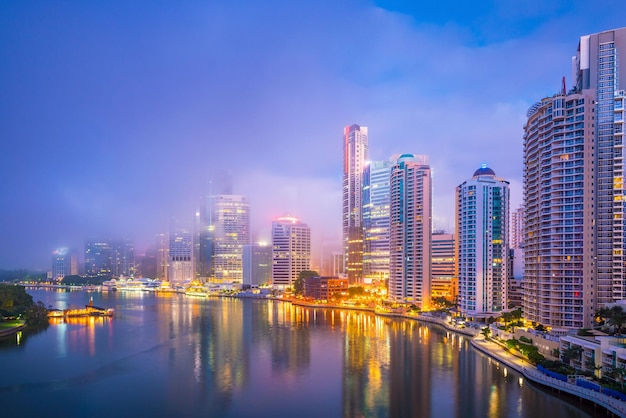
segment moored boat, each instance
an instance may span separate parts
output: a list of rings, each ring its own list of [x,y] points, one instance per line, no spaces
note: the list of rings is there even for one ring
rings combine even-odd
[[[48,312],[48,317],[54,318],[65,317],[96,316],[114,316],[114,308],[104,308],[98,307],[93,305],[93,298],[90,298],[89,304],[85,305],[85,308],[71,308],[62,310],[56,309],[50,309]]]

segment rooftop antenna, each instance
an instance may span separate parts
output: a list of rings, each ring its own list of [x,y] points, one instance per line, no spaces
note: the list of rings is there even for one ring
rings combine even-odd
[[[566,79],[564,75],[562,78],[562,88],[561,93],[562,95],[566,95]]]

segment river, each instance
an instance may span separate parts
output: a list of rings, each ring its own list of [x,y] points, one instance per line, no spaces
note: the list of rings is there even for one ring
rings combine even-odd
[[[379,317],[366,312],[299,307],[278,301],[225,298],[200,299],[177,294],[166,295],[137,292],[94,292],[28,289],[35,300],[58,309],[85,305],[92,296],[95,305],[116,310],[114,318],[79,318],[53,321],[45,331],[16,336],[0,341],[0,409],[5,417],[298,417],[520,417],[535,418],[549,414],[550,418],[593,417],[593,408],[583,410],[528,383],[517,373],[499,364],[472,348],[467,337],[455,334],[437,326],[414,321]]]

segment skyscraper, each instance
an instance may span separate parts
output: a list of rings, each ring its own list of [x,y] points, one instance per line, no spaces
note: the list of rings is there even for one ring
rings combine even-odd
[[[283,289],[292,286],[293,282],[298,278],[300,272],[310,270],[311,258],[311,237],[309,227],[297,218],[289,216],[285,216],[276,219],[272,225],[272,245],[273,251],[272,256],[273,260],[272,269],[272,283],[274,288]]]
[[[529,109],[524,130],[524,181],[526,217],[524,251],[525,255],[523,308],[527,319],[552,327],[575,328],[591,327],[596,309],[625,297],[624,268],[624,208],[622,123],[623,91],[626,87],[626,27],[581,37],[573,64],[574,88],[567,93],[564,84],[560,93],[543,99]]]
[[[511,248],[523,248],[524,242],[524,219],[525,211],[523,206],[519,206],[512,214],[511,219]]]
[[[250,205],[246,196],[238,195],[215,195],[208,198],[208,204],[204,212],[202,223],[202,231],[199,235],[201,242],[199,248],[199,253],[204,266],[200,268],[203,276],[212,281],[241,283],[243,278],[242,257],[243,245],[250,245]]]
[[[52,261],[52,280],[61,280],[68,275],[78,275],[78,255],[75,251],[71,251],[66,248],[59,248],[53,252]]]
[[[135,263],[134,241],[127,239],[122,240],[111,241],[111,252],[112,256],[111,261],[111,271],[113,277],[134,277]]]
[[[363,275],[364,281],[369,282],[376,280],[386,280],[389,276],[389,218],[390,174],[393,160],[384,161],[373,161],[366,164],[364,169],[363,184],[362,216],[363,236]]]
[[[243,245],[242,260],[243,284],[249,286],[256,286],[270,283],[272,271],[272,246],[264,244]]]
[[[623,231],[623,154],[622,133],[614,131],[622,124],[615,124],[614,117],[622,113],[616,113],[623,101],[620,97],[620,90],[626,89],[626,27],[581,37],[576,57],[573,57],[577,89],[584,91],[590,89],[595,91],[596,110],[595,133],[596,164],[595,168],[596,184],[595,203],[596,207],[597,271],[596,294],[598,304],[605,304],[624,299],[626,295],[626,285],[624,281],[624,267],[622,254],[625,246]]]
[[[169,236],[169,269],[168,278],[171,283],[179,283],[188,282],[194,279],[193,258],[193,244],[191,229],[173,221]]]
[[[344,128],[343,155],[344,153],[343,176],[343,218],[342,222],[345,269],[350,283],[363,283],[362,263],[363,247],[362,213],[362,197],[363,175],[365,164],[368,158],[368,129],[355,124]]]
[[[496,315],[507,307],[508,251],[509,187],[509,182],[497,178],[493,170],[484,165],[473,173],[472,179],[464,182],[456,188],[456,217],[458,281],[458,304],[462,315],[474,318],[483,318]]]
[[[391,168],[390,187],[390,271],[388,291],[389,299],[395,302],[414,304],[423,309],[430,308],[431,276],[431,264],[432,196],[431,173],[427,156],[416,156],[412,154],[402,154]]]
[[[111,243],[107,240],[90,240],[85,245],[85,255],[84,259],[85,265],[85,275],[93,277],[111,277],[112,273],[112,256],[113,258]]]

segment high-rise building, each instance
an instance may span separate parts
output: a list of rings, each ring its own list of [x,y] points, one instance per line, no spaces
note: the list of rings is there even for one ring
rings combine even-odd
[[[199,236],[201,241],[199,247],[200,264],[204,264],[199,269],[203,277],[211,281],[234,283],[242,283],[243,276],[242,257],[243,245],[250,245],[250,205],[246,196],[238,195],[215,195],[209,197],[207,205],[202,214],[202,230]]]
[[[345,269],[350,283],[363,283],[363,278],[362,266],[363,248],[362,207],[362,198],[363,176],[365,165],[368,158],[368,128],[360,126],[355,124],[344,128],[343,154],[344,158],[343,171],[343,217],[342,221]]]
[[[402,154],[391,168],[390,187],[390,272],[388,290],[388,298],[394,302],[414,304],[422,309],[430,308],[431,275],[432,190],[431,172],[427,156],[416,156],[412,154]]]
[[[169,236],[169,256],[168,267],[169,265],[168,280],[172,283],[180,283],[192,281],[195,277],[193,266],[193,235],[190,229],[178,223],[173,223]]]
[[[78,275],[78,255],[75,251],[71,251],[66,248],[59,248],[53,252],[52,261],[52,279],[57,281],[61,280],[68,275]]]
[[[453,303],[456,299],[456,281],[455,272],[456,268],[455,245],[455,238],[454,234],[450,234],[443,231],[434,231],[432,235],[431,268],[431,298],[442,297]]]
[[[107,278],[112,276],[112,260],[113,256],[111,244],[108,240],[90,240],[85,245],[85,254],[84,258],[85,268],[85,275],[92,277],[100,277]]]
[[[597,294],[595,289],[596,271],[595,211],[600,209],[594,207],[595,181],[593,172],[595,164],[594,149],[594,94],[588,90],[580,93],[560,94],[544,99],[529,109],[524,138],[524,191],[525,209],[524,278],[523,311],[526,319],[548,326],[560,328],[582,328],[591,326]]]
[[[363,255],[362,260],[364,281],[368,283],[388,279],[389,275],[389,220],[390,172],[394,160],[386,161],[373,161],[366,164],[364,169],[363,182],[362,215],[363,239]]]
[[[523,248],[524,242],[524,217],[525,211],[523,206],[519,206],[512,214],[511,219],[511,241],[510,248]]]
[[[135,277],[152,278],[158,278],[157,268],[158,264],[158,250],[154,245],[150,245],[146,250],[144,255],[136,256],[135,258],[136,262],[135,267]]]
[[[572,65],[575,86],[567,93],[564,82],[561,92],[538,102],[529,109],[524,130],[525,199],[526,217],[524,250],[525,255],[523,307],[527,319],[549,326],[567,328],[592,327],[595,310],[626,297],[624,278],[624,226],[623,145],[622,140],[624,93],[626,86],[626,27],[581,37]]]
[[[576,78],[576,88],[582,91],[594,89],[596,102],[595,139],[595,174],[596,238],[597,274],[595,290],[598,304],[602,305],[626,298],[626,285],[624,281],[624,266],[622,254],[625,248],[623,231],[624,221],[622,217],[623,212],[623,145],[621,141],[623,133],[615,130],[621,126],[622,120],[615,124],[615,117],[622,114],[620,106],[623,102],[619,91],[626,89],[626,27],[581,37],[577,53],[573,60],[574,74]]]
[[[272,245],[273,251],[272,256],[273,260],[272,269],[272,283],[274,288],[283,289],[290,287],[302,271],[310,270],[311,260],[311,237],[309,227],[297,218],[289,216],[285,216],[276,219],[272,225]]]
[[[111,246],[112,251],[111,266],[111,272],[113,277],[134,277],[135,264],[134,241],[127,239],[122,240],[112,241]]]
[[[260,285],[269,284],[271,280],[272,268],[272,245],[258,243],[260,244],[244,245],[242,248],[243,285],[256,287]]]
[[[156,236],[156,278],[167,281],[169,280],[169,239],[168,235],[164,233],[161,233]]]
[[[456,209],[458,296],[459,309],[463,315],[473,318],[481,318],[498,315],[502,310],[507,309],[508,259],[509,182],[496,177],[494,171],[483,164],[473,175],[471,179],[464,182],[456,188]]]

